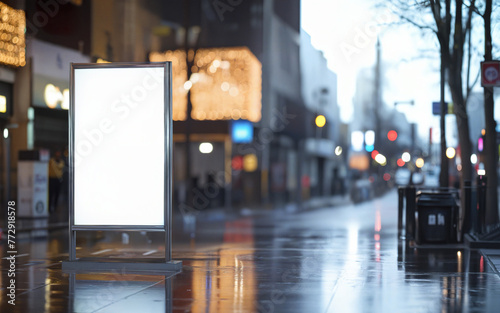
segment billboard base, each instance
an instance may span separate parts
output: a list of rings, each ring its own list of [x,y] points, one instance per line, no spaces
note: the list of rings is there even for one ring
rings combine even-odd
[[[182,261],[174,260],[166,262],[160,259],[157,262],[156,260],[146,261],[143,259],[139,260],[129,259],[110,259],[96,260],[95,258],[89,259],[82,258],[74,261],[62,261],[62,270],[65,271],[90,272],[104,272],[108,271],[123,273],[138,273],[136,272],[151,274],[164,275],[165,272],[180,272],[182,269]]]

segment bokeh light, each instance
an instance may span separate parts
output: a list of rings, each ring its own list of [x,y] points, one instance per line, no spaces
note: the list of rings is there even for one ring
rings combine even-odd
[[[212,152],[213,150],[213,145],[211,143],[207,142],[204,142],[199,145],[199,151],[203,154],[208,154]]]
[[[318,115],[315,120],[315,122],[316,126],[320,128],[324,127],[326,123],[326,119],[324,115]]]
[[[404,162],[408,162],[411,160],[411,156],[410,153],[406,152],[405,151],[402,155],[402,158],[401,158]]]
[[[470,158],[471,163],[475,165],[476,164],[477,164],[478,159],[476,154],[472,154]]]
[[[391,179],[391,175],[389,173],[385,173],[383,176],[384,181],[389,181]]]
[[[423,158],[418,158],[415,162],[416,167],[418,168],[422,168],[424,166],[424,162],[425,163]]]
[[[398,135],[396,131],[392,130],[390,130],[387,135],[388,140],[393,141],[395,141],[397,139]]]
[[[451,159],[455,157],[456,153],[456,151],[453,147],[449,147],[448,149],[447,147],[446,154],[447,158]]]
[[[340,156],[342,154],[343,150],[341,146],[337,146],[335,149],[335,155]]]

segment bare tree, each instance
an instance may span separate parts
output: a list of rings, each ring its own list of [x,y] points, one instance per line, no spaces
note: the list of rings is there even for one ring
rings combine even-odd
[[[449,46],[451,29],[451,12],[448,6],[444,17],[441,17],[440,13],[436,15],[433,9],[433,14],[436,24],[437,29],[435,33],[439,42],[440,48],[440,119],[441,139],[440,143],[441,151],[441,161],[439,181],[441,187],[449,187],[449,163],[446,154],[447,144],[446,146],[445,125],[445,116],[448,109],[445,100],[445,92],[446,72],[450,64],[450,60],[449,56],[450,52]],[[446,6],[450,5],[449,0],[448,0]]]
[[[441,114],[443,115],[445,109],[444,104],[444,80],[447,80],[453,103],[453,109],[456,119],[461,156],[461,169],[460,182],[463,190],[464,181],[472,181],[472,165],[470,159],[472,151],[472,145],[469,135],[469,120],[466,105],[468,96],[471,89],[470,86],[466,86],[464,95],[463,72],[465,39],[472,25],[472,16],[476,8],[475,0],[470,0],[467,4],[462,0],[434,0],[412,1],[394,0],[394,4],[399,10],[404,9],[405,13],[400,15],[403,20],[424,30],[431,30],[436,36],[439,43],[441,58]],[[446,159],[443,155],[444,151],[442,151],[440,185],[447,188],[447,170]],[[434,25],[425,24],[419,21],[427,21],[421,17],[430,14]],[[420,20],[416,16],[407,14],[408,10],[419,13]],[[441,151],[445,148],[443,144],[445,138],[441,139]],[[443,128],[443,117],[442,115],[441,127]],[[464,202],[461,207],[466,207]]]
[[[441,165],[440,186],[448,187],[448,169],[447,160],[445,156],[444,119],[445,106],[444,95],[444,83],[446,79],[453,101],[453,108],[456,118],[461,156],[461,172],[460,181],[463,192],[464,181],[472,181],[472,165],[470,159],[472,151],[472,145],[469,135],[469,121],[466,108],[467,100],[475,82],[470,82],[470,60],[472,17],[476,13],[483,18],[485,31],[484,40],[485,48],[484,55],[485,61],[492,60],[492,41],[491,28],[492,0],[480,1],[478,6],[475,0],[464,1],[460,0],[416,0],[412,1],[392,0],[394,10],[400,16],[402,21],[424,30],[431,31],[435,34],[439,43],[441,60],[441,128],[442,132],[441,145]],[[486,219],[488,224],[499,223],[498,208],[497,180],[498,152],[496,142],[496,133],[495,129],[493,88],[484,88],[486,133],[485,140],[485,166],[488,177]],[[467,44],[469,54],[467,62],[466,85],[464,90],[463,70],[464,60],[464,48]],[[434,26],[424,17],[428,17],[429,13],[431,13]],[[478,7],[484,6],[484,14],[480,13]],[[466,207],[463,201],[461,207]],[[468,34],[468,43],[465,42]]]
[[[461,176],[461,184],[463,187],[463,181],[470,181],[472,177],[472,168],[470,160],[470,156],[472,151],[472,146],[469,135],[469,126],[468,117],[466,109],[466,99],[468,95],[464,96],[463,87],[463,77],[462,73],[463,69],[464,49],[465,37],[471,25],[472,14],[475,7],[475,0],[469,2],[464,26],[463,11],[465,6],[462,0],[455,0],[455,15],[452,19],[452,5],[451,0],[444,0],[444,8],[441,0],[429,0],[429,6],[433,15],[437,28],[437,34],[441,49],[448,73],[448,84],[452,96],[454,113],[455,112],[458,131],[462,165]]]
[[[468,95],[464,96],[463,87],[463,77],[462,73],[463,69],[464,49],[465,37],[471,25],[472,16],[475,5],[475,0],[470,1],[467,11],[466,22],[464,27],[463,12],[465,6],[462,0],[455,0],[455,16],[451,20],[452,10],[451,0],[444,0],[444,8],[441,0],[430,0],[429,3],[437,28],[437,34],[442,48],[443,58],[446,59],[448,74],[448,85],[452,96],[454,113],[456,117],[460,149],[461,167],[460,184],[464,195],[464,181],[471,181],[472,177],[472,165],[470,159],[472,151],[472,146],[469,134],[469,124],[466,106],[466,99]],[[461,197],[461,209],[459,228],[461,231],[466,206],[465,197]],[[449,40],[447,45],[443,48],[446,42],[442,41],[443,37]],[[447,26],[442,27],[443,23]]]
[[[446,9],[443,16],[440,9],[428,11],[431,6],[430,1],[415,1],[393,0],[389,5],[392,10],[400,19],[400,23],[409,24],[419,29],[423,32],[430,32],[435,35],[439,43],[440,67],[440,163],[440,168],[439,183],[441,187],[449,187],[449,161],[446,155],[447,144],[446,139],[445,116],[448,111],[448,105],[445,98],[445,90],[447,78],[446,74],[450,66],[450,40],[452,17],[450,0],[446,1],[445,7]],[[432,19],[424,19],[423,16],[428,16],[432,12]]]
[[[494,110],[493,87],[484,87],[485,129],[486,132],[484,149],[485,153],[485,165],[486,173],[488,178],[486,196],[486,223],[490,225],[498,223],[498,192],[497,194],[498,176],[497,170],[498,162],[498,153],[496,141],[496,123],[494,119]],[[485,0],[485,9],[483,14],[485,37],[484,39],[485,47],[484,61],[492,61],[492,41],[491,26],[492,4],[492,0]]]

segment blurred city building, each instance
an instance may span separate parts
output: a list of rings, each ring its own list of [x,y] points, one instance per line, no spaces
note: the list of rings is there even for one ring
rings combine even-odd
[[[339,194],[343,192],[347,170],[342,153],[340,126],[340,112],[337,101],[337,75],[328,69],[326,57],[312,46],[310,36],[302,29],[301,34],[300,54],[301,60],[302,93],[306,107],[313,115],[313,119],[321,115],[325,116],[326,124],[322,127],[314,124],[313,136],[305,139],[303,148],[305,155],[306,162],[302,163],[304,176],[309,178],[311,196],[328,196],[332,194]]]
[[[312,48],[301,50],[302,43],[310,46],[310,39],[303,42],[300,35],[300,1],[261,1],[243,2],[233,7],[215,5],[206,1],[192,1],[188,8],[183,1],[176,1],[177,10],[166,11],[164,24],[172,27],[163,50],[150,53],[150,61],[172,61],[180,67],[178,77],[182,77],[174,88],[174,109],[179,108],[179,119],[173,123],[176,134],[176,158],[181,165],[175,174],[180,200],[187,180],[191,179],[194,184],[190,186],[203,194],[210,173],[217,173],[217,185],[225,190],[225,204],[249,206],[265,203],[281,206],[291,202],[295,203],[310,197],[312,189],[314,195],[330,195],[332,191],[332,179],[339,170],[330,165],[323,165],[325,159],[334,159],[334,136],[339,136],[338,126],[339,116],[336,101],[336,78],[334,74],[327,76],[326,60],[316,51],[311,53]],[[260,102],[255,101],[243,111],[239,110],[246,96],[256,100],[256,95],[245,93],[245,82],[238,78],[236,63],[230,61],[224,53],[241,54],[241,59],[248,61],[255,58],[261,63],[261,73],[256,70],[247,70],[257,65],[240,69],[249,75],[260,74],[262,88],[252,87],[252,91],[261,93]],[[209,156],[199,154],[197,150],[202,141],[210,141],[214,148],[212,153],[218,153],[225,164],[207,162]],[[314,118],[318,113],[319,103],[323,103],[323,114],[328,115],[328,126],[320,132],[314,124]],[[246,121],[251,123],[252,138],[235,138],[235,129]],[[185,133],[190,133],[191,157],[186,157]],[[304,93],[314,93],[315,98],[307,106],[303,100]],[[205,89],[203,80],[210,76],[215,78],[210,86]],[[192,108],[183,109],[189,105],[186,96],[190,97]],[[185,10],[184,16],[172,13]],[[249,114],[257,108],[259,114]],[[187,174],[184,168],[190,168],[192,172]],[[184,162],[190,162],[190,166],[186,167]],[[198,110],[204,106],[203,114]],[[186,46],[189,52],[186,59]]]
[[[207,185],[214,182],[223,196],[225,205],[245,206],[284,203],[290,200],[294,201],[298,190],[297,153],[297,140],[304,132],[303,120],[295,116],[304,116],[305,108],[301,100],[299,50],[300,12],[300,1],[255,1],[221,5],[207,1],[173,1],[171,10],[165,10],[164,23],[171,28],[162,50],[150,53],[150,61],[174,60],[174,80],[176,71],[184,78],[179,80],[178,88],[174,87],[174,117],[178,108],[178,118],[174,123],[176,150],[174,160],[181,164],[175,175],[180,203],[185,188],[192,188],[202,198],[214,202],[208,195]],[[220,155],[217,163],[211,162],[208,153],[202,154],[197,149],[204,141],[214,146],[212,153]],[[190,150],[186,150],[186,134],[189,138]],[[175,70],[176,64],[184,69]]]
[[[17,143],[22,137],[18,132],[25,132],[23,122],[26,117],[20,119],[15,116],[20,106],[28,106],[29,97],[29,93],[23,84],[25,80],[26,59],[26,37],[25,33],[26,25],[26,20],[25,13],[14,0],[5,2],[0,2],[0,10],[2,17],[0,24],[0,125],[3,131],[1,150],[1,196],[4,204],[7,198],[12,199],[11,195],[14,188],[12,181],[16,179],[17,152],[16,147]],[[0,216],[4,218],[5,213]]]
[[[246,1],[221,4],[206,0],[177,0],[165,2],[145,0],[109,1],[73,0],[68,2],[4,1],[1,9],[5,15],[3,27],[5,35],[0,37],[0,89],[5,101],[0,97],[0,127],[9,129],[8,142],[4,139],[2,170],[4,191],[3,198],[15,198],[17,191],[17,159],[20,150],[66,150],[68,145],[69,63],[173,61],[174,169],[175,202],[186,202],[186,188],[190,188],[201,210],[208,207],[283,206],[319,196],[326,196],[344,191],[344,186],[334,184],[338,178],[345,178],[347,172],[342,151],[343,138],[337,102],[337,76],[328,69],[324,56],[312,47],[309,36],[300,29],[300,0]],[[320,115],[325,117],[325,126],[318,127],[314,119]]]
[[[382,103],[378,108],[375,104],[374,97],[374,72],[372,68],[365,68],[360,71],[357,77],[356,84],[356,92],[353,99],[354,107],[354,115],[356,118],[350,123],[351,132],[356,131],[360,131],[364,134],[368,131],[376,129],[376,118],[380,119],[379,134],[379,142],[370,143],[374,149],[384,149],[388,155],[393,152],[397,154],[400,150],[392,151],[394,146],[398,149],[411,149],[413,144],[414,136],[411,125],[408,121],[404,113],[400,112],[391,104]],[[390,130],[395,130],[397,133],[397,138],[393,144],[388,140],[387,135]],[[366,150],[365,141],[363,141],[363,152],[371,152]],[[368,146],[368,150],[372,148]]]
[[[350,144],[348,153],[349,175],[351,197],[355,202],[365,200],[382,193],[394,184],[396,173],[400,167],[415,169],[414,160],[407,162],[402,162],[401,157],[404,152],[408,152],[413,155],[419,155],[416,143],[415,132],[415,124],[409,123],[404,113],[398,111],[395,104],[387,104],[383,102],[383,70],[377,79],[377,71],[373,68],[365,68],[359,71],[356,81],[356,91],[353,100],[355,117],[349,126],[349,132]]]
[[[2,30],[2,44],[10,54],[1,70],[6,73],[3,77],[10,81],[12,92],[8,101],[10,108],[6,127],[11,129],[4,133],[4,141],[8,143],[3,150],[4,185],[5,190],[2,194],[4,199],[16,199],[18,173],[17,169],[19,152],[26,150],[58,150],[64,153],[68,144],[69,71],[71,62],[90,62],[90,38],[91,20],[90,1],[76,1],[60,2],[6,1],[2,6],[3,19]],[[31,199],[20,199],[27,202]],[[12,47],[7,45],[10,40]]]

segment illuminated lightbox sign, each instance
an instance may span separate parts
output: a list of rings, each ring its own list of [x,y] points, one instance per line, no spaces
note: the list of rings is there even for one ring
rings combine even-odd
[[[253,139],[253,126],[251,122],[244,120],[238,120],[236,121],[232,121],[231,127],[231,131],[232,139],[234,143],[251,143]]]
[[[129,226],[164,226],[166,213],[171,189],[168,169],[171,163],[170,153],[171,139],[171,122],[169,81],[170,65],[166,63],[142,63],[138,64],[72,64],[72,88],[70,114],[72,130],[70,143],[72,175],[71,179],[73,196],[72,211],[75,226],[104,225]]]

